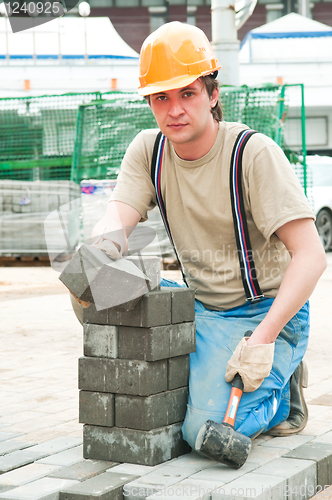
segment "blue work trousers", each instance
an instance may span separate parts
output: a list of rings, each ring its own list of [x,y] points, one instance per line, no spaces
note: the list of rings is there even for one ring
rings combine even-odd
[[[189,397],[186,415],[182,430],[184,439],[194,448],[197,434],[204,422],[209,419],[220,423],[224,420],[232,385],[225,381],[226,365],[236,347],[247,330],[254,330],[267,314],[273,302],[273,298],[264,298],[258,301],[224,311],[217,311],[206,309],[200,301],[195,300],[196,342],[196,352],[190,355]],[[276,339],[273,367],[270,374],[255,392],[244,393],[241,399],[235,421],[235,429],[245,435],[252,437],[271,428],[287,419],[290,407],[289,379],[301,361],[307,348],[309,332],[309,303],[307,302],[302,308],[287,324]],[[160,286],[180,286],[175,282],[163,279]]]

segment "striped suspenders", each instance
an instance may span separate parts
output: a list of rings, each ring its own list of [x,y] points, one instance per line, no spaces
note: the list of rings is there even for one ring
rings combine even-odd
[[[263,297],[261,290],[258,283],[249,236],[245,211],[244,207],[242,187],[242,165],[243,151],[246,144],[250,137],[257,132],[249,130],[242,130],[235,141],[231,159],[230,174],[230,190],[232,209],[234,227],[242,280],[247,299],[249,301],[257,300]],[[156,198],[165,227],[167,233],[174,250],[176,256],[179,262],[184,282],[187,284],[181,262],[178,256],[171,233],[167,218],[166,209],[162,196],[161,189],[161,174],[162,160],[165,142],[165,138],[160,131],[155,141],[151,165],[151,178],[156,191]]]
[[[256,300],[263,297],[257,278],[253,255],[251,247],[244,205],[242,187],[242,165],[243,151],[246,144],[252,135],[257,132],[249,130],[245,130],[240,132],[235,142],[231,158],[230,173],[230,191],[232,208],[233,220],[242,280],[247,299],[251,301]]]
[[[152,159],[151,166],[151,178],[156,191],[156,197],[159,208],[164,225],[168,236],[179,264],[183,279],[184,283],[188,286],[185,276],[181,261],[180,260],[172,237],[169,225],[167,218],[166,209],[163,200],[161,190],[161,172],[162,160],[165,142],[165,137],[160,131],[156,138],[154,146]]]

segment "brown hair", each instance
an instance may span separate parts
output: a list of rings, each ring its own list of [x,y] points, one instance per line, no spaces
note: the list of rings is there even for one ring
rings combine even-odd
[[[212,94],[215,89],[219,87],[219,83],[216,79],[218,74],[217,70],[215,73],[208,75],[204,76],[200,78],[210,98],[212,97]],[[218,122],[222,121],[223,117],[223,115],[222,106],[220,101],[219,98],[216,104],[211,110],[214,119]]]

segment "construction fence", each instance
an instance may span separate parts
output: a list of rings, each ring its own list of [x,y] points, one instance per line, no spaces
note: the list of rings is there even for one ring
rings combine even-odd
[[[9,197],[11,189],[16,200],[13,204],[12,216],[23,221],[22,216],[45,214],[49,209],[44,195],[45,205],[34,211],[31,199],[36,196],[39,188],[32,187],[42,183],[44,192],[54,189],[57,181],[64,181],[68,192],[82,194],[82,208],[80,220],[82,240],[86,236],[106,205],[110,193],[115,185],[125,151],[138,132],[144,129],[157,127],[154,117],[146,100],[134,93],[112,92],[105,93],[88,93],[33,97],[0,99],[0,173],[1,191],[6,190],[7,206],[3,205],[0,197],[0,219],[10,216]],[[290,151],[285,140],[284,129],[289,105],[286,86],[267,86],[259,88],[239,87],[223,87],[220,92],[225,120],[247,124],[251,128],[268,135],[280,145],[292,163],[303,185],[307,186],[305,163],[305,140],[298,151]],[[2,232],[0,236],[0,254],[19,251],[19,245]],[[154,219],[158,228],[161,220],[153,213],[150,219]],[[31,252],[38,253],[38,245],[30,244]],[[40,252],[46,252],[46,242],[40,245]],[[30,186],[26,204],[26,181]],[[3,181],[15,181],[16,188]],[[17,184],[23,182],[24,188],[20,190]],[[100,210],[96,210],[97,197]],[[24,252],[29,252],[29,248],[24,248]],[[17,196],[22,198],[17,203]],[[49,187],[44,184],[52,182]]]

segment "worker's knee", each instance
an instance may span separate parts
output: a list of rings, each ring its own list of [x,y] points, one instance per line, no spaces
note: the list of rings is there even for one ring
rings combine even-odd
[[[200,429],[207,420],[212,420],[221,423],[223,419],[223,415],[220,413],[206,411],[197,409],[191,405],[188,405],[185,420],[183,424],[182,431],[184,440],[191,446],[191,448],[195,449],[195,443],[197,435]]]

